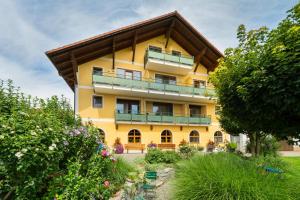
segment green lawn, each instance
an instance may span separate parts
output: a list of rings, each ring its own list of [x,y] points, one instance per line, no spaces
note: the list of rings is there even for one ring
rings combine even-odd
[[[290,187],[291,193],[294,194],[294,199],[299,199],[300,180],[300,157],[283,157],[282,159],[288,163],[289,165],[289,169],[286,175],[289,180],[289,184],[292,186],[297,186],[295,187]]]
[[[300,177],[300,157],[282,157],[283,160],[287,162],[290,166],[289,165],[290,169],[291,175],[294,176]]]

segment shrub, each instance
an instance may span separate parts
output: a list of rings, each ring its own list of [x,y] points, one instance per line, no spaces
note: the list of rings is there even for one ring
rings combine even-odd
[[[70,199],[81,199],[82,195],[85,195],[83,199],[89,199],[88,194],[100,194],[105,197],[112,193],[114,187],[118,187],[120,183],[124,181],[128,169],[122,161],[116,163],[111,169],[109,165],[97,160],[95,155],[100,138],[96,128],[89,124],[82,126],[80,119],[76,117],[68,102],[65,98],[52,97],[46,100],[26,96],[13,86],[11,80],[6,84],[0,81],[0,147],[1,151],[0,158],[0,199],[4,199],[5,195],[9,199],[53,199],[56,194],[68,197],[73,197]],[[102,169],[114,170],[108,177]],[[101,177],[98,172],[99,177],[93,177],[93,174],[101,170]],[[113,186],[107,189],[108,183]],[[100,184],[100,180],[105,181]],[[105,182],[107,180],[111,182]]]
[[[266,136],[261,142],[261,154],[265,156],[269,155],[272,156],[276,156],[279,148],[280,146],[276,138],[272,136]]]
[[[180,156],[174,151],[162,151],[159,149],[149,149],[145,157],[145,161],[151,164],[160,163],[174,163],[180,160]]]
[[[200,146],[198,146],[196,147],[197,151],[203,151],[204,149],[204,147]]]
[[[174,151],[164,151],[163,154],[163,156],[164,154],[163,159],[164,157],[163,162],[168,164],[175,163],[180,160],[180,156]]]
[[[124,152],[124,148],[121,142],[120,138],[117,137],[113,146],[114,146],[114,152],[117,154],[122,154]]]
[[[278,150],[280,146],[276,138],[270,135],[267,136],[262,138],[261,138],[259,147],[260,149],[260,155],[266,156],[270,155],[273,156],[277,156],[278,152]],[[250,148],[250,144],[248,141],[247,146],[247,152],[251,152]]]
[[[50,187],[50,191],[48,195],[48,199],[53,199],[56,195],[57,199],[72,199],[76,200],[85,199],[109,199],[116,191],[120,189],[121,185],[124,183],[129,172],[132,171],[132,167],[130,166],[121,159],[114,160],[114,158],[105,153],[99,153],[101,154],[92,156],[87,164],[89,166],[84,167],[80,161],[76,161],[70,164],[68,170],[68,174],[53,180]]]
[[[196,151],[195,147],[186,145],[183,145],[179,147],[179,151],[181,156],[186,159],[187,158],[188,158],[194,155],[195,151]]]
[[[300,193],[294,194],[290,193],[290,187],[298,187],[295,185],[290,185],[287,179],[280,179],[278,175],[270,174],[265,174],[259,173],[255,162],[249,160],[245,160],[234,154],[223,153],[213,154],[202,156],[193,157],[192,159],[180,162],[176,171],[174,183],[174,199],[180,200],[191,199],[221,200],[234,199],[259,199],[263,200],[272,199],[276,200],[287,199],[293,199],[292,196],[296,197]]]
[[[235,152],[237,148],[237,143],[231,142],[230,142],[226,144],[226,148],[228,152]]]
[[[164,161],[164,153],[159,149],[149,149],[145,156],[145,161],[152,164],[155,163],[163,163]]]

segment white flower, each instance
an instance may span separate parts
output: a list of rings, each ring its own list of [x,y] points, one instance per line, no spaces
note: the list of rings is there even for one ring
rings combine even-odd
[[[56,144],[54,142],[50,147],[49,145],[49,150],[51,150],[51,151],[55,149],[56,148]]]
[[[65,141],[63,142],[64,146],[68,146],[69,144],[69,142],[67,141]]]
[[[22,152],[18,152],[14,155],[19,159],[23,156],[23,153]]]
[[[27,149],[25,148],[21,150],[21,152],[26,153],[27,151]]]
[[[15,131],[11,131],[12,134],[16,132]]]

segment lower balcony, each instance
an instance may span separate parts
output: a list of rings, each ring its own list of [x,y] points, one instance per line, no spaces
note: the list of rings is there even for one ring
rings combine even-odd
[[[153,113],[142,114],[116,113],[115,118],[117,124],[158,124],[179,125],[200,126],[207,126],[211,124],[211,120],[210,116],[207,116],[203,115],[198,117],[180,116],[157,115]]]
[[[93,84],[95,92],[113,94],[125,95],[130,96],[147,97],[163,99],[172,99],[176,98],[177,100],[198,102],[199,100],[204,101],[210,102],[211,100],[216,99],[215,91],[213,89],[205,88],[197,88],[190,86],[179,85],[165,84],[148,81],[142,80],[134,80],[116,77],[111,76],[107,76],[93,75]]]

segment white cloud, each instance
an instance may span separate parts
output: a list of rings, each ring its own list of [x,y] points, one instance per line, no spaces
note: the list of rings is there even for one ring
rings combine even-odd
[[[59,77],[53,73],[41,73],[40,71],[36,71],[31,69],[27,70],[25,66],[20,65],[0,55],[0,69],[1,79],[4,80],[12,79],[14,81],[14,85],[21,88],[22,92],[29,95],[36,96],[43,98],[47,98],[53,95],[59,95],[63,94],[69,99],[72,104],[73,100],[73,95],[69,87],[64,83],[63,79]]]

